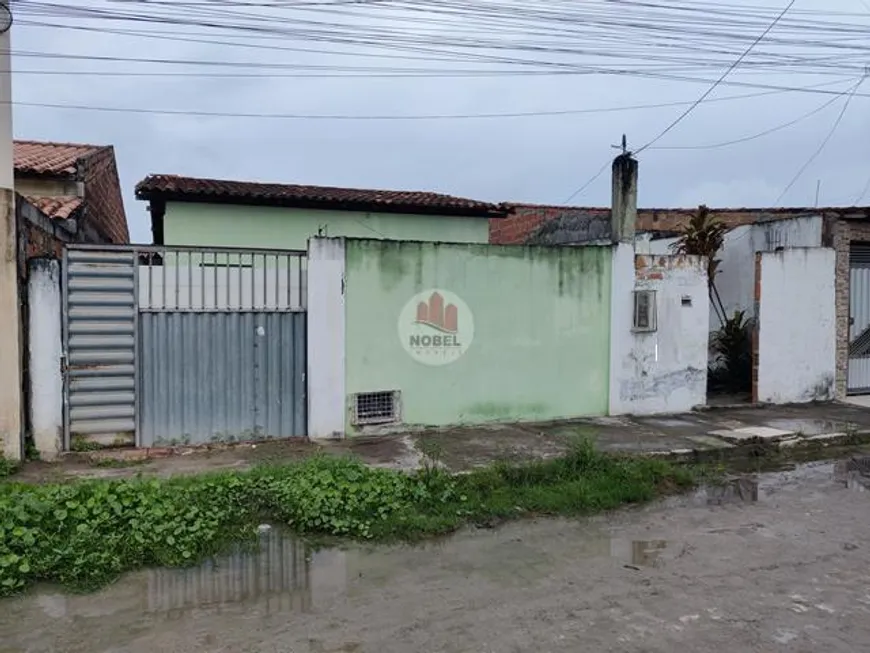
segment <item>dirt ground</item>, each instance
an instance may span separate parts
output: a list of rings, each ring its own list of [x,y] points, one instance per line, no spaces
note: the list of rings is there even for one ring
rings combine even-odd
[[[837,480],[831,463],[814,463],[791,471],[743,477],[739,483],[591,519],[525,521],[492,530],[470,530],[426,546],[314,551],[274,529],[263,534],[259,553],[240,555],[188,570],[153,570],[132,574],[97,595],[71,596],[50,588],[0,602],[0,652],[177,653],[322,653],[326,652],[403,653],[415,651],[487,653],[581,651],[670,653],[674,650],[748,652],[850,652],[870,649],[870,494]]]

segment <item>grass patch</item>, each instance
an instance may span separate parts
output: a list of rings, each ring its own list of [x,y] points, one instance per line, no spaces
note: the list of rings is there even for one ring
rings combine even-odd
[[[413,540],[450,532],[468,523],[487,524],[528,514],[553,515],[588,514],[646,500],[694,484],[693,471],[658,460],[614,457],[596,452],[588,442],[578,444],[563,458],[528,464],[497,464],[463,475],[451,475],[432,464],[412,475],[368,467],[355,459],[320,456],[283,466],[263,466],[250,471],[164,479],[89,480],[36,486],[8,482],[0,484],[0,595],[12,594],[37,581],[57,582],[76,590],[90,590],[105,584],[126,571],[145,566],[177,566],[191,564],[221,552],[234,543],[254,540],[257,523],[268,522],[285,524],[300,535],[338,537],[372,541]]]
[[[4,455],[0,452],[0,479],[4,479],[14,474],[18,470],[18,465],[15,463],[6,459]]]

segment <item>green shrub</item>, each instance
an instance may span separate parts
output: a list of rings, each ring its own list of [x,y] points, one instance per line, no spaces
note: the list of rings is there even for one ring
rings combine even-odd
[[[17,469],[17,465],[11,461],[7,460],[0,452],[0,480],[4,479],[14,474]]]
[[[242,473],[225,473],[169,479],[90,480],[48,485],[0,484],[0,595],[11,594],[37,581],[57,582],[84,591],[109,582],[127,570],[145,566],[182,566],[217,554],[234,544],[254,541],[257,525],[265,521],[287,525],[297,533],[369,540],[413,539],[452,531],[464,523],[505,518],[526,512],[549,514],[581,514],[652,498],[664,487],[691,483],[691,476],[663,462],[614,458],[597,453],[587,444],[580,444],[563,458],[526,465],[496,465],[456,477],[432,466],[413,474],[370,468],[351,458],[317,457],[286,466],[265,467]]]

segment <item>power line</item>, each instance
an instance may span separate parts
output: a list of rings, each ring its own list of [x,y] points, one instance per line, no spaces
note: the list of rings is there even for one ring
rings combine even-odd
[[[461,114],[356,115],[352,114],[300,114],[294,113],[238,112],[148,108],[140,107],[112,107],[88,105],[14,101],[13,106],[118,113],[191,116],[223,118],[280,119],[311,120],[362,121],[406,121],[429,120],[489,119],[536,117],[590,114],[647,110],[688,105],[692,101],[681,101],[620,106],[495,113]],[[724,102],[796,91],[802,89],[786,89],[719,97],[709,102]],[[834,99],[841,97],[843,92],[838,92]]]
[[[775,26],[793,6],[796,0],[790,0],[789,4],[784,8],[770,24],[728,68],[697,100],[661,132],[645,145],[640,148],[637,152],[638,154],[646,149],[662,138],[674,128],[707,98],[744,59],[750,52]]]
[[[752,141],[765,136],[782,130],[797,124],[810,117],[819,113],[845,95],[850,93],[848,88],[846,91],[826,101],[821,105],[806,113],[790,121],[748,136],[732,140],[710,144],[678,146],[661,146],[649,148],[655,150],[695,150],[714,149]]]
[[[563,203],[567,204],[572,201],[575,197],[583,192],[603,174],[612,163],[608,160],[595,174],[568,197]]]
[[[854,94],[866,78],[866,77],[857,82],[848,96],[840,112],[829,131],[819,146],[794,176],[777,198],[774,204],[778,204],[806,170],[824,149],[838,128],[850,104]]]

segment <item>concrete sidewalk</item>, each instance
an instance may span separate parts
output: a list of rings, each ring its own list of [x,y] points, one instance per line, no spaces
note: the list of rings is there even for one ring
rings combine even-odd
[[[426,460],[434,460],[456,472],[500,460],[518,461],[550,458],[565,452],[573,438],[589,437],[601,451],[653,455],[686,460],[710,460],[747,457],[780,448],[796,455],[801,449],[811,453],[824,446],[870,443],[870,408],[836,403],[788,406],[716,408],[679,415],[648,417],[607,417],[543,423],[476,426],[315,443],[300,439],[275,441],[210,448],[180,448],[172,450],[114,450],[68,455],[56,463],[27,463],[15,479],[34,482],[86,477],[123,477],[141,473],[161,476],[247,468],[263,463],[275,463],[303,458],[316,453],[353,454],[372,466],[409,470],[420,467]]]
[[[563,453],[572,438],[589,437],[599,450],[701,460],[741,456],[758,450],[759,446],[796,450],[816,447],[870,442],[870,409],[841,403],[826,403],[764,407],[715,408],[678,415],[646,417],[609,417],[580,419],[563,422],[467,428],[405,436],[406,448],[422,452],[431,451],[451,469],[465,469],[497,459],[524,459],[545,458]],[[364,450],[364,443],[358,442],[354,448]]]

